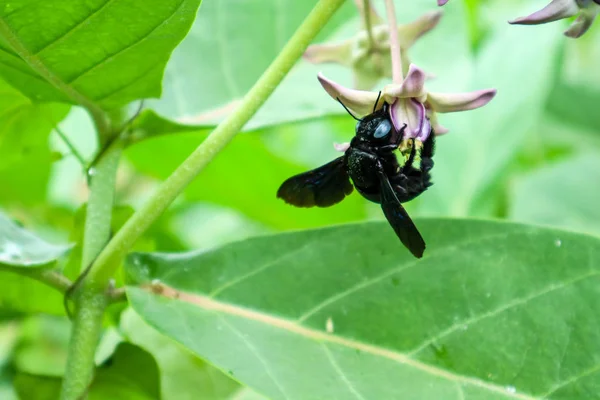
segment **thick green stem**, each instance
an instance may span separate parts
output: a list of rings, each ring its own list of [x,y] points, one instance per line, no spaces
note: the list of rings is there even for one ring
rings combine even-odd
[[[73,400],[80,399],[87,390],[93,378],[95,350],[101,335],[103,315],[108,299],[106,292],[106,288],[108,281],[91,284],[84,279],[80,287],[75,289],[75,311],[66,368],[61,395],[61,400]],[[114,200],[117,168],[122,149],[122,144],[121,140],[115,140],[111,146],[100,156],[97,163],[90,168],[90,193],[87,208],[83,242],[81,268],[84,272],[108,241],[110,237],[110,231],[112,211]]]
[[[76,309],[73,322],[68,353],[68,358],[60,400],[78,400],[83,398],[93,380],[95,367],[94,359],[96,350],[102,331],[103,316],[107,305],[107,298],[105,294],[93,287],[85,285],[75,295]]]
[[[343,4],[344,0],[320,0],[277,57],[244,98],[242,102],[234,112],[214,130],[211,134],[162,184],[155,193],[126,223],[104,249],[95,261],[90,274],[90,280],[104,282],[112,276],[126,254],[136,241],[165,210],[183,190],[197,175],[235,136],[269,97],[303,53],[312,40],[339,7]]]

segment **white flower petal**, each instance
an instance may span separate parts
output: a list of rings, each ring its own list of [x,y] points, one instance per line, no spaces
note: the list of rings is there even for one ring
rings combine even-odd
[[[542,9],[527,16],[518,18],[508,22],[511,24],[517,24],[532,25],[550,22],[576,15],[579,11],[579,7],[577,4],[576,0],[553,0],[552,2]]]
[[[416,40],[437,26],[443,14],[441,10],[426,13],[411,23],[399,25],[398,28],[398,35],[401,48],[406,49],[410,48]]]
[[[442,113],[472,110],[483,106],[493,99],[496,94],[496,89],[487,89],[472,92],[460,93],[449,93],[445,94],[437,93],[428,93],[427,97],[427,101],[434,111]]]
[[[326,63],[338,63],[345,66],[351,66],[352,62],[352,45],[350,40],[335,44],[318,44],[309,46],[303,54],[303,58],[313,64]]]
[[[351,89],[345,87],[327,78],[320,73],[318,75],[319,81],[323,87],[333,99],[341,101],[347,108],[356,113],[356,117],[361,117],[372,113],[375,102],[378,96],[378,92],[374,92]],[[383,104],[380,101],[379,104]]]

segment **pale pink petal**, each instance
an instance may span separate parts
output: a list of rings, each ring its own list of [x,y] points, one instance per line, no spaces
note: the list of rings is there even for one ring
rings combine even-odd
[[[442,135],[449,132],[449,129],[440,124],[439,123],[436,112],[429,112],[430,122],[431,124],[434,132],[436,136]]]
[[[345,41],[337,44],[318,44],[309,46],[303,55],[303,58],[314,64],[325,63],[338,63],[345,66],[351,66],[352,62],[352,45],[350,41]]]
[[[373,112],[374,104],[378,96],[378,92],[372,92],[347,88],[335,82],[328,79],[319,72],[318,77],[320,83],[330,96],[335,100],[339,100],[349,109],[355,113],[358,118],[369,114]],[[380,101],[379,104],[383,104]]]
[[[587,31],[594,21],[596,17],[600,11],[600,6],[594,5],[596,4],[592,4],[586,9],[582,9],[581,13],[578,17],[570,26],[564,33],[567,36],[573,38],[579,38]]]
[[[437,2],[438,6],[442,6],[446,4],[449,0],[438,0]]]
[[[400,45],[402,49],[407,49],[412,46],[417,39],[437,26],[443,14],[441,10],[426,13],[413,22],[406,24],[398,25],[398,34]]]
[[[483,106],[493,99],[496,94],[496,89],[487,89],[472,92],[444,94],[438,93],[428,93],[427,97],[427,101],[433,110],[434,111],[442,113],[472,110]]]
[[[404,98],[419,97],[425,95],[424,83],[426,76],[425,72],[413,64],[411,64],[407,75],[402,84],[398,85],[393,84],[385,86],[384,93],[386,100],[393,98]],[[392,100],[387,102],[392,103]]]
[[[573,16],[579,12],[579,8],[575,0],[553,0],[552,2],[542,9],[525,17],[521,17],[508,22],[511,24],[517,24],[532,25],[546,23]]]
[[[333,145],[333,146],[335,150],[341,152],[345,152],[350,147],[350,143],[349,142],[339,143],[334,142]]]

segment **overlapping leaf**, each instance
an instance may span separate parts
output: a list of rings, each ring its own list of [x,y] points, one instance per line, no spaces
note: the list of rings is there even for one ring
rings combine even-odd
[[[138,98],[157,97],[161,91],[161,81],[164,68],[174,47],[183,39],[194,19],[200,0],[154,0],[141,2],[133,0],[65,0],[46,2],[27,0],[13,0],[0,6],[0,74],[15,87],[35,101],[63,101],[83,105],[89,108],[110,108],[120,106]]]

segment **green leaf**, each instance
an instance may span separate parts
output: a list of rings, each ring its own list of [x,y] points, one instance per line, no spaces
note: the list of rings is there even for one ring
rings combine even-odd
[[[277,55],[296,29],[316,4],[317,0],[266,0],[251,2],[241,2],[233,0],[220,0],[205,2],[190,33],[175,52],[169,62],[165,76],[165,93],[159,101],[149,101],[149,105],[168,118],[197,125],[222,119],[250,88]],[[294,97],[301,96],[303,101],[295,103],[298,107],[277,107],[278,111],[286,112],[286,116],[275,116],[279,122],[300,113],[323,115],[318,104],[325,102],[331,104],[333,109],[339,107],[327,97],[316,80],[316,67],[292,72],[291,87],[297,89]],[[353,5],[347,2],[323,28],[320,39],[329,34],[351,15],[357,15]],[[319,94],[316,101],[313,96]],[[285,101],[286,106],[291,102]]]
[[[69,106],[57,104],[47,104],[35,105],[28,99],[0,78],[0,180],[2,187],[0,194],[0,202],[5,205],[14,203],[28,205],[40,203],[45,199],[47,183],[50,175],[50,167],[53,160],[48,144],[48,136],[58,121],[62,120],[69,110]]]
[[[0,213],[0,307],[12,310],[27,312],[45,312],[55,314],[63,314],[62,294],[28,277],[16,275],[12,271],[25,268],[35,268],[48,265],[64,255],[71,248],[67,246],[50,244],[25,229],[18,226],[4,214]]]
[[[18,226],[4,214],[0,213],[0,263],[5,266],[22,268],[42,266],[55,261],[62,256],[69,250],[69,246],[50,244],[28,231]]]
[[[117,348],[110,362],[103,365],[97,369],[94,380],[89,389],[87,399],[92,400],[153,400],[160,399],[159,371],[155,361],[151,355],[138,347],[128,343],[121,343]],[[30,400],[47,400],[59,398],[61,380],[55,377],[20,373],[15,380],[15,386],[20,398]]]
[[[589,86],[579,85],[571,85],[561,82],[553,88],[547,104],[547,110],[553,117],[558,118],[572,125],[591,130],[596,133],[599,125],[600,127],[600,114],[596,113],[596,106],[600,101],[600,91]]]
[[[193,21],[201,0],[151,0],[140,2],[133,0],[92,0],[63,0],[44,3],[31,0],[12,0],[0,8],[0,74],[26,95],[37,101],[59,101],[80,104],[90,108],[111,108],[120,106],[138,98],[159,97],[161,90],[161,80],[165,66],[173,49],[183,39]]]
[[[203,173],[188,186],[185,193],[188,200],[209,202],[237,209],[248,217],[271,227],[282,229],[311,227],[360,219],[364,218],[364,202],[358,195],[351,196],[342,203],[330,209],[299,209],[288,205],[276,197],[277,189],[285,179],[309,169],[291,162],[270,152],[259,135],[243,134],[235,138],[223,153],[207,166]],[[207,135],[194,133],[187,133],[174,136],[163,136],[142,142],[128,149],[126,154],[140,172],[162,179],[166,178],[193,150]],[[156,162],[156,155],[160,154],[161,163]]]
[[[516,180],[511,195],[511,208],[510,217],[516,220],[540,224],[545,224],[600,235],[600,208],[597,200],[600,196],[600,186],[591,183],[600,181],[600,153],[587,153],[566,161],[542,168]]]
[[[64,315],[63,294],[48,286],[29,277],[16,274],[8,271],[0,270],[0,309],[24,312],[25,313],[44,313],[58,315]]]
[[[150,352],[155,358],[159,367],[162,392],[161,400],[222,400],[231,399],[230,395],[239,387],[237,383],[217,369],[197,357],[172,340],[161,334],[145,323],[134,311],[130,309],[123,314],[121,321],[121,330],[128,340]]]
[[[416,221],[429,246],[422,261],[412,258],[386,223],[368,223],[261,237],[227,245],[214,251],[179,254],[133,254],[127,261],[128,295],[133,307],[148,323],[255,390],[271,398],[332,399],[489,399],[594,398],[600,379],[597,355],[600,351],[600,296],[600,238],[525,225],[469,220],[428,219]]]

